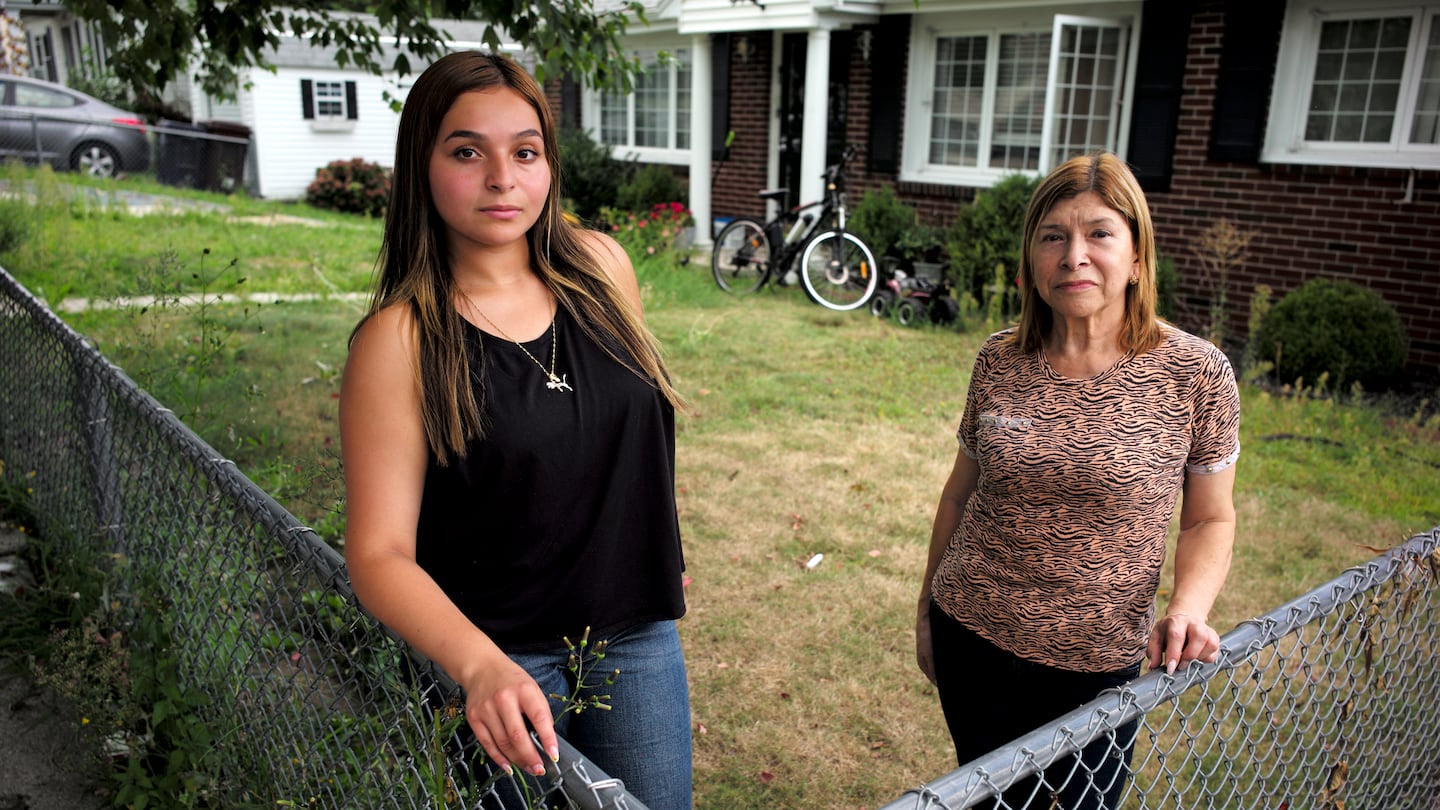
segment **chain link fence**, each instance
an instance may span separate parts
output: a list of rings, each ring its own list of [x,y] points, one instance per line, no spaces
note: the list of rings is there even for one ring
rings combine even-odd
[[[456,792],[469,788],[469,805],[489,807],[641,808],[637,800],[562,741],[562,760],[542,781],[517,783],[467,762],[455,687],[444,674],[386,632],[356,605],[338,554],[259,489],[0,270],[0,475],[31,490],[40,530],[67,559],[94,562],[105,571],[107,593],[122,622],[136,622],[142,613],[164,628],[187,688],[204,697],[197,711],[215,734],[222,806],[291,801],[300,806],[398,808],[453,806]],[[1440,810],[1440,531],[1439,527],[1226,634],[1218,662],[1147,675],[887,804],[882,810],[1071,807],[1069,796],[1096,789],[1126,741],[1135,739],[1133,760],[1122,762],[1122,808],[1265,808],[1269,810]],[[1096,744],[1105,750],[1111,764],[1086,765],[1075,754]]]
[[[1213,664],[1194,663],[1170,677],[1162,671],[1149,673],[993,752],[904,795],[882,810],[1096,807],[1070,798],[1111,789],[1113,768],[1125,741],[1135,740],[1134,758],[1120,768],[1126,780],[1119,808],[1248,808],[1272,810],[1440,810],[1440,527],[1436,528],[1259,618],[1246,621],[1222,638],[1221,658]],[[1094,745],[1103,749],[1111,767],[1084,764],[1075,754]]]
[[[529,807],[633,810],[644,805],[562,740],[560,760],[539,780],[494,774],[477,757],[458,707],[461,695],[451,680],[364,613],[353,597],[340,555],[270,498],[0,269],[0,482],[28,490],[39,533],[67,565],[92,566],[104,576],[104,612],[136,645],[143,625],[160,653],[171,656],[183,690],[214,742],[206,767],[213,806],[314,806],[334,808]],[[144,741],[126,740],[123,747],[143,751]]]

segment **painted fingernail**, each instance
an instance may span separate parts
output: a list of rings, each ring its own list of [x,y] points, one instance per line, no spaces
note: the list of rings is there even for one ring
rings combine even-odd
[[[559,759],[559,754],[558,747],[551,746],[548,750],[549,755],[552,761],[553,762],[558,763]]]
[[[1172,659],[1167,662],[1167,674],[1173,675],[1177,667],[1178,662]]]

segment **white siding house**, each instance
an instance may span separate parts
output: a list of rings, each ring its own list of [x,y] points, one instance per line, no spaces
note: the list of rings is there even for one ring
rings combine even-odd
[[[404,87],[392,77],[386,79],[358,71],[337,69],[332,58],[326,66],[278,65],[275,73],[253,69],[248,77],[249,87],[240,91],[233,119],[251,128],[251,138],[247,184],[253,193],[263,198],[300,199],[320,168],[332,161],[359,158],[389,167],[393,164],[398,115],[385,99],[385,92],[403,99]],[[194,109],[203,109],[209,105],[200,98]]]
[[[338,68],[333,50],[285,35],[279,48],[267,58],[275,71],[258,68],[240,71],[236,100],[222,102],[208,97],[188,79],[178,80],[172,90],[181,106],[191,110],[194,121],[224,121],[242,124],[251,130],[244,185],[256,196],[274,199],[301,199],[318,170],[333,161],[358,158],[388,167],[393,165],[399,114],[390,102],[402,102],[423,65],[414,65],[414,72],[402,78],[390,72],[380,77],[358,68]],[[452,49],[479,48],[484,24],[450,21],[438,25],[450,34]],[[381,64],[393,62],[393,52],[380,56]],[[518,47],[505,47],[508,52],[519,53]]]

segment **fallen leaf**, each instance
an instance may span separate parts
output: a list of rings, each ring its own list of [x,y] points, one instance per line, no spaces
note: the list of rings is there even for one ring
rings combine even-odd
[[[763,783],[767,783],[771,782],[774,778],[773,774],[767,771],[762,771],[760,774],[760,781]]]

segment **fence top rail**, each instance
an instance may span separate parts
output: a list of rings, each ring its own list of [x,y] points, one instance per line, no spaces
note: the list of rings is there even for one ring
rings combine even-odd
[[[1005,786],[1037,772],[1076,752],[1115,729],[1253,659],[1259,653],[1358,595],[1406,573],[1423,572],[1440,584],[1440,525],[1365,563],[1345,570],[1336,578],[1259,617],[1245,620],[1223,636],[1218,660],[1208,664],[1195,661],[1172,675],[1156,669],[1117,689],[1107,690],[1094,700],[988,754],[908,792],[879,810],[915,810],[919,808],[968,807],[979,800],[998,795]]]

